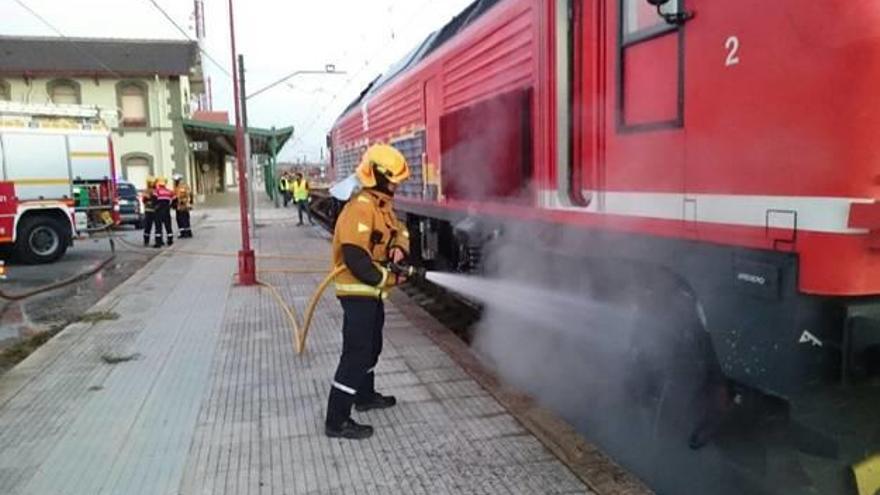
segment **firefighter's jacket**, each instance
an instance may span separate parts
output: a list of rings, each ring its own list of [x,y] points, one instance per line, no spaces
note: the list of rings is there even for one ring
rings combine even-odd
[[[144,192],[142,198],[145,213],[151,213],[155,211],[154,191],[154,187],[147,187]]]
[[[174,193],[166,187],[161,185],[157,185],[153,191],[152,197],[153,199],[154,205],[157,209],[161,206],[166,206],[170,207],[171,203],[174,198]]]
[[[337,297],[359,296],[364,297],[386,298],[388,292],[396,283],[396,277],[384,268],[389,260],[389,253],[395,246],[408,255],[410,246],[409,233],[403,223],[398,220],[392,208],[393,198],[376,190],[368,189],[355,194],[344,207],[337,220],[333,239],[332,250],[334,266],[345,265],[343,246],[347,245],[359,247],[366,252],[381,275],[381,280],[375,285],[370,285],[358,279],[348,266],[335,278]]]
[[[174,187],[174,207],[179,211],[189,211],[192,209],[193,197],[190,189],[186,184],[182,183]]]

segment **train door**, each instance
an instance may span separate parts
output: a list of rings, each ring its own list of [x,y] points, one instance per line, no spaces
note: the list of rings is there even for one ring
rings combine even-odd
[[[607,73],[606,69],[608,56],[606,38],[607,13],[607,0],[557,0],[557,65],[556,84],[558,102],[557,111],[557,182],[560,200],[568,206],[592,207],[602,183],[602,164],[604,160],[604,145],[606,133],[605,102]]]

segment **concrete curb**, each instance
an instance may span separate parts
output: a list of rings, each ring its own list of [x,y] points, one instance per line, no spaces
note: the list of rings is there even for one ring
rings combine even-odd
[[[84,338],[94,323],[74,322],[66,326],[48,341],[15,366],[0,377],[0,409],[13,398],[25,387],[56,361],[58,357],[68,349],[71,344]],[[125,291],[129,290],[131,285],[137,285],[146,278],[155,270],[165,263],[166,256],[155,256],[126,280],[110,291],[84,312],[112,311]]]

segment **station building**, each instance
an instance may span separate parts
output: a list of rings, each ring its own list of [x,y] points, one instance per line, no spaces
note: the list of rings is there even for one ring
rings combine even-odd
[[[101,108],[111,128],[117,170],[119,175],[142,189],[148,175],[169,177],[175,173],[181,173],[191,185],[196,183],[196,167],[183,125],[205,100],[205,82],[197,43],[189,41],[0,36],[0,100],[40,104],[48,103],[94,105]]]

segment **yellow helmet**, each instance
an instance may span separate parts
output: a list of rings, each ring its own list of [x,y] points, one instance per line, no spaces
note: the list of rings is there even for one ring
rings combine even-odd
[[[363,187],[368,188],[376,187],[376,179],[373,172],[374,168],[387,177],[389,181],[395,184],[399,184],[406,180],[410,175],[410,171],[405,157],[396,149],[390,145],[382,144],[374,144],[367,149],[355,171],[358,178]]]
[[[162,185],[160,186],[165,186],[166,184],[166,180],[164,177],[160,177],[155,179],[155,183],[157,186]]]
[[[146,181],[146,186],[148,187],[152,187],[154,186],[156,182],[156,178],[152,176],[147,176]]]

